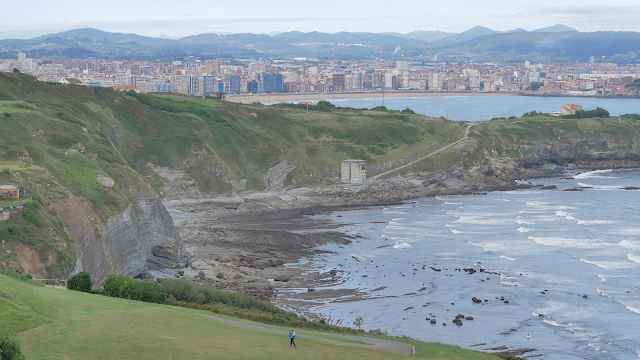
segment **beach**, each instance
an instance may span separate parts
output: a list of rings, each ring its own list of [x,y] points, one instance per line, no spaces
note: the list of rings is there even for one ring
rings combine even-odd
[[[301,100],[317,101],[331,99],[355,99],[382,98],[382,92],[347,92],[345,93],[296,93],[289,94],[285,93],[271,94],[244,95],[234,96],[231,95],[226,98],[229,101],[242,103],[265,102],[272,103],[278,101],[284,101],[288,102],[297,100]],[[384,98],[401,97],[439,97],[474,96],[518,96],[522,94],[514,92],[482,92],[470,91],[448,92],[409,91],[397,91],[395,92],[384,92]]]

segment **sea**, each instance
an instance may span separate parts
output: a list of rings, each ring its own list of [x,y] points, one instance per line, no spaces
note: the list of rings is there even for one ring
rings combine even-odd
[[[533,111],[548,113],[559,110],[562,105],[570,103],[581,105],[585,110],[593,110],[600,107],[609,111],[612,116],[640,113],[640,99],[634,98],[554,97],[522,96],[436,96],[414,97],[386,97],[383,104],[390,110],[402,110],[408,108],[419,114],[435,117],[443,117],[457,121],[482,121],[494,118],[515,116],[520,117],[525,113]],[[359,108],[371,108],[382,105],[382,97],[373,97],[369,98],[358,98],[326,99],[337,106]],[[316,100],[293,100],[286,102],[295,103],[302,101],[318,102]]]
[[[498,191],[485,194],[429,197],[390,206],[380,206],[313,216],[337,224],[339,231],[362,237],[347,245],[328,244],[321,247],[326,252],[303,260],[324,271],[341,270],[341,283],[327,288],[358,290],[368,294],[362,300],[348,296],[325,300],[311,307],[311,311],[344,326],[359,327],[366,330],[382,329],[391,334],[485,351],[489,349],[530,349],[524,356],[547,359],[640,359],[640,190],[640,170],[571,171],[561,177],[522,181],[538,187],[526,190]],[[457,327],[452,321],[459,314],[474,318]],[[538,185],[556,185],[556,190],[543,190]],[[436,325],[425,319],[436,319]],[[481,303],[472,302],[475,296]]]

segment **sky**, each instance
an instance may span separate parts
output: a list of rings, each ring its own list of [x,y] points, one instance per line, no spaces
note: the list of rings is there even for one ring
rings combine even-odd
[[[405,33],[417,30],[439,30],[447,32],[461,32],[477,25],[501,31],[519,28],[530,30],[563,23],[580,31],[640,31],[640,1],[550,0],[523,1],[519,0],[458,0],[438,1],[416,0],[327,0],[319,1],[281,0],[256,0],[232,1],[192,0],[185,3],[166,0],[112,0],[105,2],[91,2],[75,0],[30,0],[28,8],[20,1],[7,1],[2,7],[3,14],[24,14],[24,16],[4,17],[0,27],[0,36],[19,32],[30,36],[79,28],[91,27],[106,31],[155,36],[181,37],[209,32],[226,33],[268,33],[294,31],[316,31],[333,33],[341,31],[358,32],[396,32]]]

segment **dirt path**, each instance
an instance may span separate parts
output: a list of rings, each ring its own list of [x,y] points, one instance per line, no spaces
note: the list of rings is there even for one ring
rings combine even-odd
[[[371,179],[376,180],[380,177],[398,170],[411,165],[422,160],[431,156],[439,153],[467,139],[468,139],[469,132],[471,128],[474,124],[467,123],[466,133],[464,137],[448,145],[426,155],[419,158],[408,163],[388,171],[382,173],[372,177]]]
[[[368,343],[371,345],[348,343],[302,334],[298,334],[296,338],[308,339],[344,345],[389,351],[405,355],[415,353],[413,346],[402,342],[392,340],[337,334],[330,334],[330,336],[345,339]],[[252,329],[262,331],[278,334],[283,336],[283,343],[288,344],[288,332],[258,325],[246,323],[210,315],[197,313],[192,313],[215,320],[234,325]],[[327,333],[318,332],[301,329],[300,331],[314,334],[327,335]]]

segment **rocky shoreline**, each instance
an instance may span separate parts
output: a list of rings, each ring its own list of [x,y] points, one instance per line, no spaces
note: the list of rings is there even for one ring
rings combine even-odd
[[[254,193],[231,198],[166,201],[165,205],[170,212],[193,260],[191,267],[183,270],[183,275],[167,269],[171,276],[184,277],[227,290],[243,292],[264,300],[275,300],[280,292],[292,294],[292,289],[313,289],[317,286],[340,281],[337,274],[323,273],[300,264],[300,260],[319,251],[316,246],[328,243],[347,244],[357,237],[334,231],[336,225],[329,221],[311,220],[308,216],[374,206],[383,206],[423,197],[442,195],[484,194],[491,191],[504,191],[532,188],[527,182],[519,180],[560,176],[568,170],[576,170],[574,166],[565,167],[554,164],[496,173],[491,175],[471,176],[455,168],[440,171],[430,174],[413,174],[354,185],[291,189],[280,193]],[[603,169],[640,167],[640,163],[632,161],[607,161],[579,167],[585,171]],[[323,293],[319,292],[303,298],[319,298]],[[294,306],[278,299],[277,303],[282,306]],[[336,294],[325,294],[330,298]],[[305,312],[301,307],[297,312]]]

